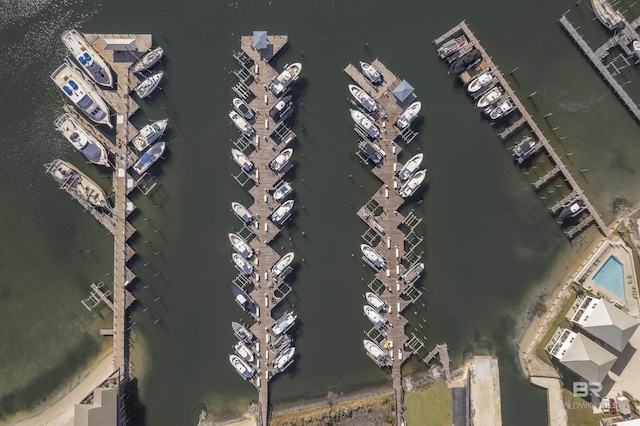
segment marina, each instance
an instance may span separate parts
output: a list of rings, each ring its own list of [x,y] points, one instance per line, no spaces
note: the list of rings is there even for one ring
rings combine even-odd
[[[608,237],[611,232],[571,174],[562,160],[518,98],[502,74],[477,39],[464,20],[441,36],[434,40],[434,44],[438,46],[444,43],[456,34],[462,33],[480,53],[495,75],[504,91],[512,100],[521,117],[499,134],[502,139],[509,137],[513,132],[526,124],[554,164],[553,168],[547,171],[532,184],[537,191],[560,173],[571,191],[584,201],[588,216],[564,233],[570,240],[592,223],[595,223],[604,236]]]

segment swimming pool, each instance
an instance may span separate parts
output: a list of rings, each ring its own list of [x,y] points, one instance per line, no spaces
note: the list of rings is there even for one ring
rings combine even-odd
[[[608,290],[618,297],[624,300],[625,299],[624,276],[624,268],[622,263],[612,254],[594,276],[593,279],[597,284]]]

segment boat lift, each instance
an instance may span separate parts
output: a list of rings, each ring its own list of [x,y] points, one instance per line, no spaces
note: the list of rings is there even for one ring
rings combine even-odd
[[[96,307],[97,307],[103,299],[93,290],[94,286],[99,292],[104,286],[104,282],[100,282],[92,286],[92,291],[90,291],[88,298],[81,300],[81,302],[85,307],[88,311],[92,311]],[[108,291],[103,292],[104,296],[107,297],[111,294],[110,290],[106,290]]]
[[[407,286],[407,287],[400,295],[401,299],[405,301],[410,303],[414,303],[422,296],[423,292],[414,285],[413,284],[418,281],[419,275],[416,279],[412,280],[411,284]]]
[[[425,347],[425,343],[413,333],[411,333],[412,337],[406,342],[405,343],[405,348],[409,349],[414,355],[418,355],[418,352]]]
[[[372,291],[373,293],[377,295],[381,295],[387,290],[386,286],[379,278],[375,277],[368,285],[368,286]]]
[[[374,326],[369,330],[368,331],[364,331],[365,335],[372,341],[376,343],[381,346],[383,342],[387,339],[387,335],[381,330]]]
[[[250,181],[253,180],[253,174],[248,174],[245,170],[241,168],[239,173],[237,174],[239,175],[233,175],[232,173],[232,177],[243,187]]]

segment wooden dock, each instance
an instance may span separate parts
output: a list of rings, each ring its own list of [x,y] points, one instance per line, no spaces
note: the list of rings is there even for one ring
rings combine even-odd
[[[561,173],[569,186],[584,202],[590,215],[593,216],[593,221],[607,238],[611,232],[584,193],[552,146],[514,92],[504,77],[468,26],[464,20],[442,36],[437,38],[435,42],[436,46],[459,32],[463,32],[473,46],[474,45],[480,52],[484,59],[495,72],[497,78],[508,96],[510,96],[516,105],[519,112],[535,136],[543,145],[548,155],[554,164],[553,173]],[[552,178],[548,172],[544,177],[534,184],[535,188],[539,181],[541,187],[547,180]],[[566,235],[570,238],[576,233]]]

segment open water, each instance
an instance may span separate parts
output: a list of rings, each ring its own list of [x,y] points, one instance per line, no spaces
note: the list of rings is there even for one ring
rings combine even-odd
[[[169,155],[155,171],[161,184],[150,196],[133,196],[139,211],[132,219],[140,234],[132,243],[140,254],[131,267],[140,277],[134,291],[141,303],[133,313],[135,373],[140,377],[141,419],[149,425],[190,424],[203,403],[220,419],[242,411],[258,394],[228,366],[227,356],[234,341],[229,322],[243,317],[227,289],[235,271],[229,261],[231,252],[226,235],[240,224],[230,211],[231,200],[250,204],[249,196],[229,176],[237,170],[228,153],[237,134],[228,119],[235,65],[230,52],[239,49],[239,37],[258,29],[289,36],[290,43],[273,64],[301,61],[304,67],[294,124],[298,137],[293,175],[298,209],[275,245],[297,252],[294,292],[280,308],[294,307],[300,317],[295,344],[300,355],[294,368],[271,384],[274,403],[352,390],[390,379],[363,355],[361,342],[368,323],[361,313],[362,297],[372,273],[354,258],[365,227],[354,213],[380,185],[353,156],[356,139],[348,116],[346,64],[378,57],[396,74],[410,82],[423,103],[421,133],[402,156],[424,151],[429,183],[422,204],[407,206],[422,217],[426,270],[423,299],[407,311],[412,331],[427,340],[427,348],[446,340],[457,364],[469,353],[495,352],[500,360],[504,424],[537,425],[546,423],[545,394],[520,376],[513,340],[524,298],[538,292],[560,257],[574,250],[545,207],[567,191],[557,182],[537,193],[529,185],[548,164],[542,161],[522,171],[514,165],[503,143],[434,53],[432,40],[465,18],[492,57],[511,80],[607,222],[613,218],[612,202],[616,197],[638,202],[637,126],[555,22],[565,10],[591,43],[602,43],[607,35],[593,18],[586,2],[548,0],[517,2],[504,0],[443,2],[423,1],[162,1],[0,1],[0,89],[1,143],[0,186],[4,199],[0,207],[0,379],[0,419],[44,401],[75,377],[110,341],[102,341],[97,329],[109,327],[110,314],[106,308],[89,313],[80,303],[93,281],[108,281],[112,265],[110,236],[44,173],[43,164],[56,157],[71,161],[108,188],[109,183],[56,133],[52,123],[61,112],[62,98],[48,78],[65,55],[59,34],[69,27],[92,33],[152,33],[165,50],[163,90],[144,103],[135,123],[166,117],[170,118]],[[591,231],[574,241],[579,244],[595,234]]]

